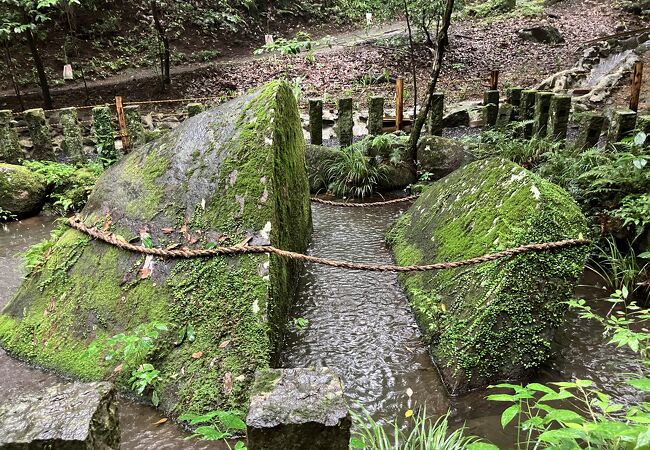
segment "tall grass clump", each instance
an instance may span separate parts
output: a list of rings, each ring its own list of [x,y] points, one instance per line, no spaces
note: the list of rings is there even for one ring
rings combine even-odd
[[[361,414],[351,412],[353,420],[353,433],[350,448],[355,449],[380,450],[499,450],[496,446],[481,441],[478,437],[465,435],[465,429],[461,428],[451,431],[449,424],[449,413],[435,420],[427,417],[426,408],[422,408],[415,414],[408,418],[409,426],[403,429],[396,420],[387,427],[375,421],[366,409],[362,409]]]

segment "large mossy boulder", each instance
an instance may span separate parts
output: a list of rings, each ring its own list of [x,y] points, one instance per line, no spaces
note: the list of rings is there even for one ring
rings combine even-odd
[[[526,253],[493,262],[450,270],[407,274],[400,277],[447,386],[452,393],[460,393],[502,380],[519,380],[549,358],[554,331],[561,322],[565,309],[563,302],[569,299],[583,270],[589,248],[582,246],[553,251]],[[494,158],[474,162],[431,185],[389,231],[388,239],[399,265],[423,264],[466,259],[526,244],[549,242],[580,237],[587,233],[586,219],[570,196],[559,187],[507,160]]]
[[[15,355],[85,380],[114,376],[119,384],[129,387],[130,371],[146,361],[160,371],[153,396],[151,385],[143,393],[161,401],[161,406],[171,414],[245,408],[255,371],[269,366],[278,346],[300,268],[299,263],[266,254],[179,260],[144,257],[95,240],[70,228],[55,241],[39,270],[30,274],[0,316],[0,342]],[[215,245],[236,245],[246,241],[254,245],[271,244],[282,249],[305,252],[311,229],[308,179],[305,170],[304,142],[296,100],[287,84],[276,82],[194,117],[161,138],[135,150],[103,174],[81,215],[85,224],[111,232],[133,242],[160,247],[206,248]],[[113,335],[138,336],[136,342],[162,326],[166,325],[153,350],[131,356],[118,367],[125,354],[121,346],[111,346],[108,341]],[[119,350],[111,361],[104,361],[110,350]]]
[[[28,216],[39,212],[45,202],[46,190],[41,178],[25,167],[21,166],[0,163],[0,211],[7,211],[11,214],[19,218]]]

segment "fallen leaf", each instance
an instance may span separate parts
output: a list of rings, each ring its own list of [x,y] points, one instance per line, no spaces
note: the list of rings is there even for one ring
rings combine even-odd
[[[197,352],[196,352],[191,355],[193,359],[199,359],[205,354],[201,351]]]
[[[167,422],[168,420],[168,418],[161,418],[160,420],[153,424],[159,426]]]
[[[146,279],[150,277],[152,275],[154,266],[154,262],[153,255],[147,255],[144,262],[143,266],[139,271],[140,279]]]
[[[412,416],[413,416],[414,413],[412,409],[410,409],[405,412],[405,417],[408,418]]]
[[[220,349],[224,349],[225,348],[230,344],[230,340],[226,340],[222,342],[221,342],[219,346]]]
[[[164,234],[170,234],[174,232],[174,229],[172,228],[162,228],[161,231]]]
[[[225,395],[229,395],[232,391],[233,381],[231,372],[226,372],[224,376],[223,383],[224,381],[224,387],[223,391]]]
[[[235,381],[241,382],[245,381],[246,377],[246,376],[242,374],[242,375],[239,376],[235,378]]]

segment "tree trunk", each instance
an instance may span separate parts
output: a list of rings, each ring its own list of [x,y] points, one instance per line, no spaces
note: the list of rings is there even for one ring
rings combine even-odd
[[[52,99],[50,94],[49,85],[42,60],[36,44],[35,37],[30,29],[26,34],[27,41],[32,55],[37,72],[42,93],[44,105],[44,109],[52,109]]]
[[[163,89],[165,85],[171,84],[170,71],[170,50],[169,41],[161,21],[161,14],[157,0],[152,0],[150,4],[155,27],[163,46],[163,51],[160,57],[161,73]]]
[[[454,4],[454,0],[447,0],[442,25],[438,33],[434,58],[431,74],[431,78],[428,85],[425,100],[421,111],[417,116],[410,135],[408,150],[406,157],[407,161],[412,162],[415,166],[417,162],[417,145],[424,125],[431,108],[432,104],[433,95],[436,91],[437,81],[441,71],[445,48],[448,43],[448,32],[450,25]]]
[[[21,94],[20,89],[15,77],[15,67],[14,67],[9,48],[9,45],[7,41],[4,42],[5,55],[5,59],[11,78],[12,84],[14,88],[15,93],[21,109],[23,112],[25,109]]]

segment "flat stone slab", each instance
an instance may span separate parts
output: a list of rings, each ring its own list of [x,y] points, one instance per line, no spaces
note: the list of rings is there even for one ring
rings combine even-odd
[[[87,450],[94,449],[111,450],[120,448],[120,434],[116,391],[111,383],[89,383],[59,384],[41,392],[25,396],[19,399],[0,404],[0,450],[35,450],[39,449],[58,450]]]
[[[349,449],[351,420],[348,406],[343,394],[343,386],[340,377],[330,368],[298,368],[296,369],[269,369],[257,372],[247,419],[248,448],[252,450],[259,449]]]

